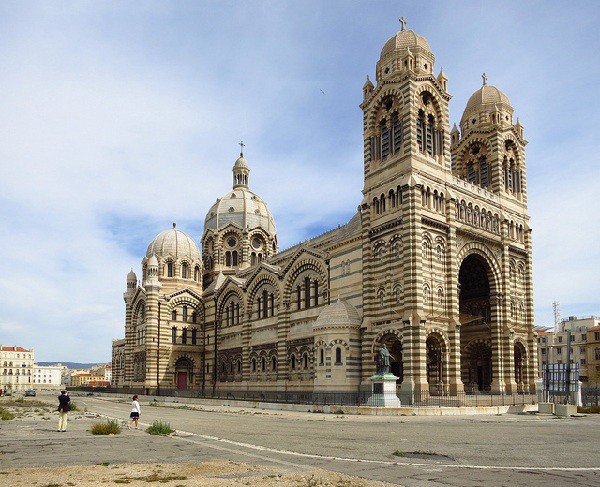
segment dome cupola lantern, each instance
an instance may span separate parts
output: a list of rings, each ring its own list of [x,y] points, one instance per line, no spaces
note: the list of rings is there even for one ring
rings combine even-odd
[[[243,188],[247,189],[248,187],[249,169],[248,164],[243,154],[243,148],[245,145],[242,140],[239,144],[241,148],[240,152],[240,156],[235,162],[232,170],[233,174],[233,189]]]

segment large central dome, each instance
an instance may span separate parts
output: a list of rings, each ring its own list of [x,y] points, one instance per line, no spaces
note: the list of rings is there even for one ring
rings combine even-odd
[[[217,231],[232,223],[242,229],[248,229],[261,228],[271,235],[276,235],[276,229],[273,217],[268,209],[264,200],[248,189],[249,167],[247,162],[242,153],[233,166],[233,189],[215,202],[206,215],[204,226],[204,231],[211,230]]]
[[[230,191],[216,202],[211,208],[208,213],[205,220],[204,226],[205,232],[207,229],[216,230],[221,229],[231,222],[242,229],[259,227],[271,234],[276,234],[276,229],[274,220],[265,203],[260,197],[248,189],[239,187]]]

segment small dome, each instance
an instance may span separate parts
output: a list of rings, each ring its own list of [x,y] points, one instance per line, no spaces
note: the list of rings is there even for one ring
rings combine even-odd
[[[338,299],[337,301],[324,307],[313,326],[315,327],[324,326],[338,325],[349,326],[347,325],[357,326],[361,326],[361,319],[356,309],[348,302],[342,299]]]
[[[131,270],[127,275],[127,280],[130,281],[137,281],[137,277],[134,271],[133,272],[133,268],[131,268]]]
[[[230,191],[216,202],[209,210],[205,219],[204,230],[218,230],[223,228],[229,223],[233,223],[243,229],[260,227],[270,234],[275,236],[276,232],[275,223],[273,217],[267,207],[267,205],[258,195],[247,189],[239,187]]]
[[[470,111],[484,105],[504,104],[510,106],[510,103],[508,97],[496,87],[489,85],[484,85],[484,86],[471,95],[464,111]]]
[[[432,51],[426,39],[411,30],[401,30],[386,42],[381,52],[381,57],[397,49],[415,48],[418,47],[430,52]]]
[[[158,267],[158,261],[156,255],[152,254],[149,259],[147,263],[147,266],[150,267]]]
[[[170,256],[176,259],[186,258],[192,261],[200,261],[200,253],[199,248],[192,238],[185,233],[175,228],[175,223],[171,229],[162,232],[149,244],[145,257],[150,258],[155,255],[159,258]]]
[[[249,169],[248,163],[247,162],[243,155],[244,154],[240,154],[240,157],[235,161],[234,165],[234,169],[238,168]]]

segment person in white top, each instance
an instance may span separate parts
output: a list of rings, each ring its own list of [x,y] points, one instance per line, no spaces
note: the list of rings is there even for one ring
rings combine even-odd
[[[133,398],[132,407],[130,415],[131,420],[127,425],[127,429],[131,429],[132,424],[135,423],[135,429],[139,429],[138,424],[139,419],[141,411],[140,405],[138,401],[138,396],[134,394]]]

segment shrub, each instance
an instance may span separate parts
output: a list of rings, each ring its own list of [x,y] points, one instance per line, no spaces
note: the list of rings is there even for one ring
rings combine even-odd
[[[73,411],[78,411],[79,409],[79,408],[76,402],[71,400],[69,403],[70,410]]]
[[[15,415],[13,414],[9,411],[4,408],[0,407],[0,420],[4,421],[5,420],[11,420],[15,418]]]
[[[169,423],[160,421],[154,421],[151,426],[146,429],[146,432],[153,435],[166,435],[170,434],[174,432]]]
[[[118,424],[116,420],[109,420],[105,423],[94,423],[91,428],[91,433],[94,435],[103,435],[118,434],[122,431]]]

